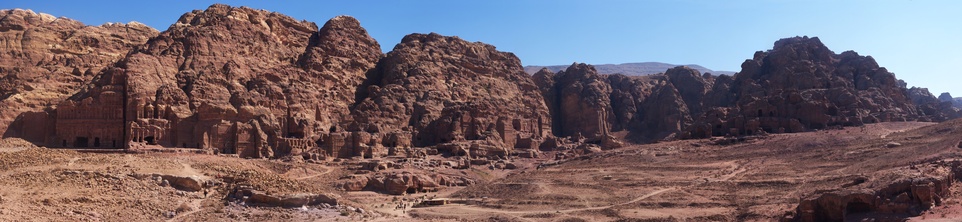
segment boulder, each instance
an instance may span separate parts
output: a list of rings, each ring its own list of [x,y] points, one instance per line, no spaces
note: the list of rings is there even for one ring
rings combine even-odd
[[[205,180],[199,177],[195,176],[188,176],[166,175],[156,175],[167,181],[170,186],[180,190],[195,192],[200,191],[204,189]]]

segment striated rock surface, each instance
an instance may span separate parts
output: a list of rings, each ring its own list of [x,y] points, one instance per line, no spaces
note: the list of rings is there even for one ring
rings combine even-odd
[[[43,131],[34,125],[45,125],[45,118],[37,118],[39,112],[62,101],[92,79],[94,75],[106,66],[122,58],[134,47],[144,43],[149,38],[157,35],[158,31],[145,25],[135,22],[125,24],[109,23],[98,26],[88,26],[74,20],[26,10],[0,10],[0,53],[0,83],[0,121],[0,132],[6,137],[22,137],[33,140],[44,139],[40,137],[28,137],[22,131]],[[17,125],[8,130],[8,126],[19,116],[25,119],[38,120],[29,124]]]
[[[365,91],[358,94],[367,97],[358,103],[353,112],[355,123],[349,130],[363,131],[380,135],[399,134],[412,135],[411,142],[414,146],[428,146],[456,142],[479,141],[486,145],[507,149],[522,148],[532,148],[530,140],[538,140],[550,134],[550,116],[541,96],[531,77],[524,72],[519,59],[511,53],[497,51],[494,46],[481,43],[470,43],[459,38],[430,34],[412,34],[404,37],[401,42],[379,62]]]
[[[603,76],[598,74],[594,67],[583,64],[573,64],[565,71],[554,74],[544,68],[534,78],[543,79],[553,75],[553,85],[545,85],[541,86],[543,92],[552,97],[547,98],[546,104],[552,106],[551,110],[554,110],[552,122],[555,123],[555,130],[558,136],[583,136],[589,141],[600,141],[602,137],[609,133],[612,114],[610,95],[612,91],[611,87]]]
[[[607,141],[611,142],[612,132],[628,131],[628,138],[637,142],[648,142],[677,137],[692,121],[685,98],[681,93],[685,92],[692,105],[701,110],[701,95],[707,91],[708,83],[688,81],[694,78],[701,79],[697,71],[687,67],[680,67],[669,70],[670,75],[661,74],[647,76],[599,75],[595,69],[589,65],[576,63],[562,72],[556,74],[544,68],[533,76],[542,92],[552,114],[553,132],[560,137],[572,137],[576,142],[582,138],[588,143],[603,144]],[[684,87],[680,93],[671,80],[676,79]]]

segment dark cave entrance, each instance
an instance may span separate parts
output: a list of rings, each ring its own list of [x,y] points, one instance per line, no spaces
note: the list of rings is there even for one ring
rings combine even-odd
[[[94,140],[93,146],[96,147],[101,147],[101,142],[99,137],[95,137]]]
[[[849,202],[846,206],[846,215],[862,214],[871,212],[873,210],[871,205],[868,205],[870,204],[859,201],[851,201],[853,202]]]
[[[304,138],[304,133],[300,132],[289,132],[288,134],[288,138]]]
[[[73,145],[75,147],[88,147],[89,145],[89,138],[85,137],[76,137],[76,138]]]
[[[147,144],[152,145],[156,145],[155,141],[155,137],[152,136],[148,136],[144,138],[144,142],[145,140]]]

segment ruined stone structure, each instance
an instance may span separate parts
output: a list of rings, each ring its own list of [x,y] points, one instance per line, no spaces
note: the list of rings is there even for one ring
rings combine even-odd
[[[126,146],[123,113],[123,95],[117,91],[123,92],[123,88],[106,87],[93,94],[97,95],[80,101],[66,101],[60,104],[56,112],[56,132],[54,137],[46,145],[53,147],[96,148],[121,148]]]

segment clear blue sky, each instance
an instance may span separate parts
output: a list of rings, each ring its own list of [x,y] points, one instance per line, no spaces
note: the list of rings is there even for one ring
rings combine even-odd
[[[513,52],[520,57],[525,65],[549,65],[582,62],[595,64],[656,61],[677,64],[699,64],[715,70],[739,71],[741,63],[756,51],[770,49],[776,39],[801,35],[816,36],[837,53],[852,49],[863,55],[871,55],[882,65],[913,86],[928,87],[935,94],[950,92],[955,96],[962,96],[960,65],[962,65],[962,0],[910,0],[890,1],[868,0],[784,0],[730,1],[702,0],[648,1],[634,0],[612,1],[530,1],[508,0],[473,1],[219,1],[234,6],[245,6],[276,11],[321,25],[327,20],[338,15],[355,16],[387,52],[406,34],[436,32],[445,35],[456,35],[470,41],[481,41],[497,46],[499,50]],[[27,8],[96,25],[106,22],[139,21],[163,31],[182,14],[195,9],[203,9],[217,1],[196,0],[188,1],[73,1],[5,0],[0,3],[0,8]]]

